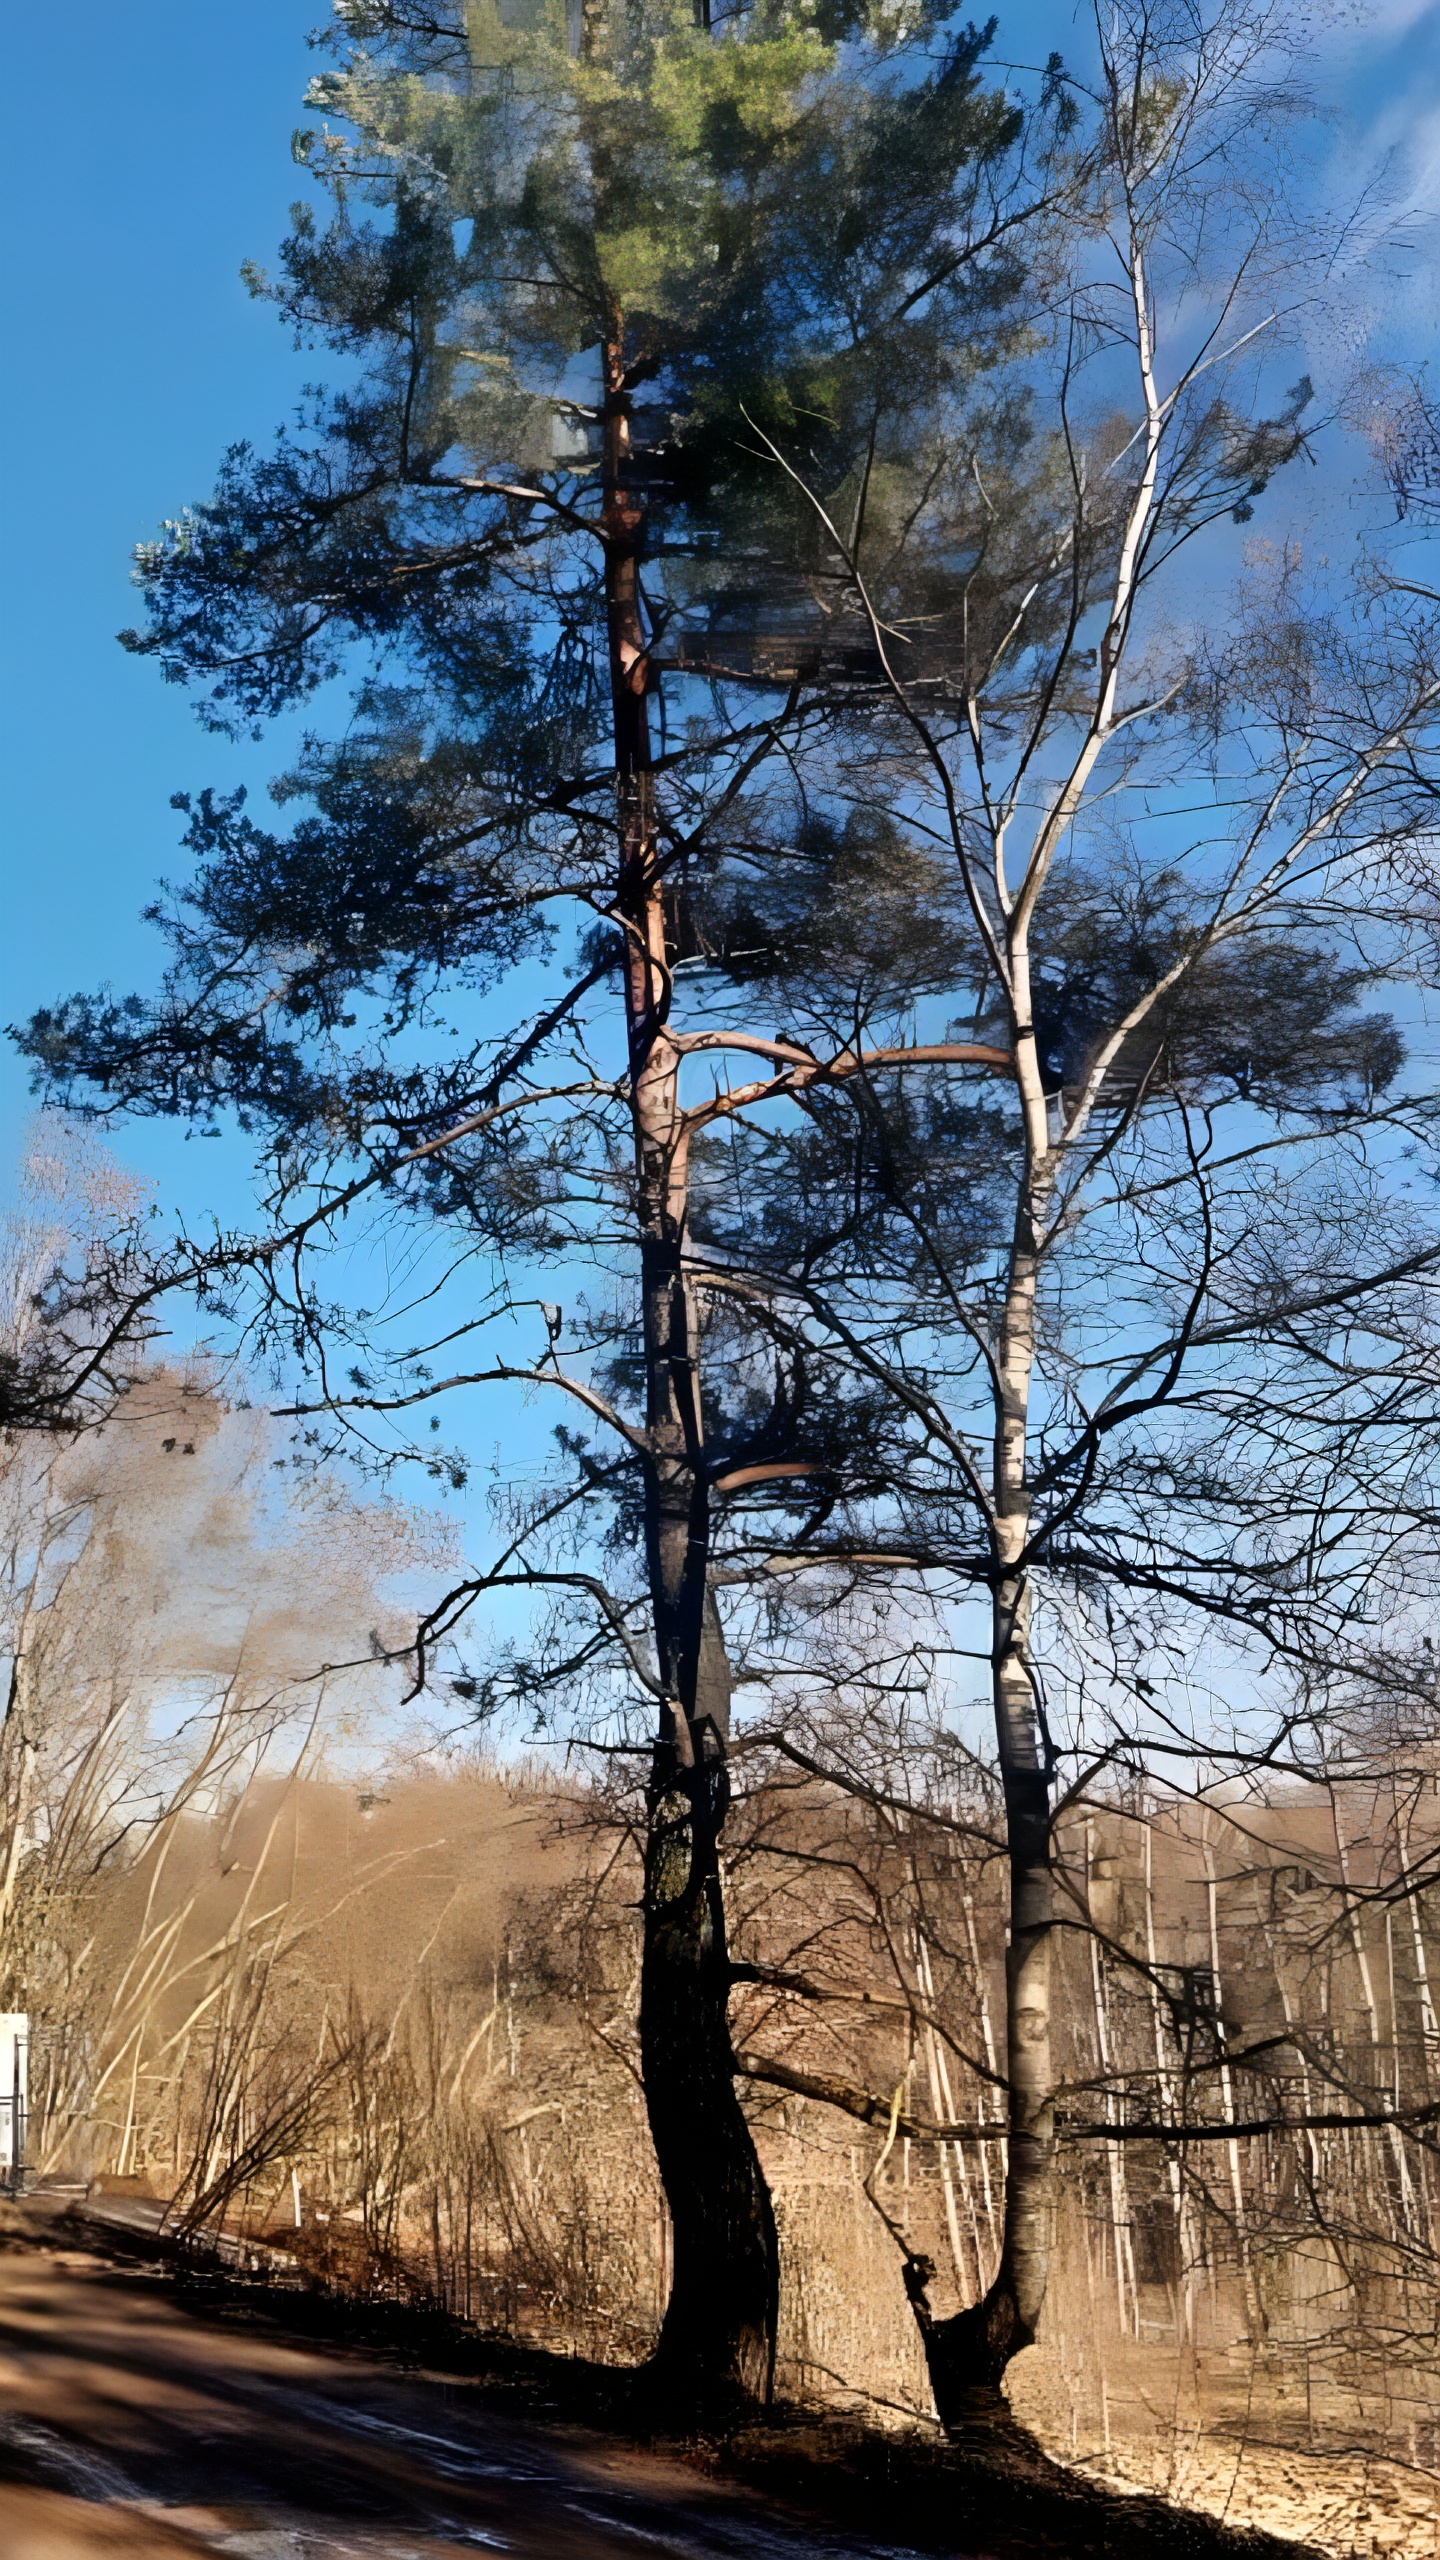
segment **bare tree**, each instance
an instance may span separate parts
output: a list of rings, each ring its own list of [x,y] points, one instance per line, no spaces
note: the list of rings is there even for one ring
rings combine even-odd
[[[1432,1590],[1435,1225],[1406,1168],[1433,1160],[1434,1095],[1401,1084],[1402,1038],[1364,999],[1423,957],[1440,686],[1435,593],[1388,563],[1382,528],[1346,577],[1290,541],[1252,552],[1236,587],[1219,528],[1247,518],[1273,470],[1307,452],[1308,378],[1279,395],[1309,311],[1274,15],[1134,8],[1098,18],[1087,209],[1042,348],[1018,369],[1036,432],[1003,478],[975,447],[968,579],[948,614],[909,618],[893,543],[809,476],[783,438],[757,431],[778,473],[810,502],[851,629],[882,675],[839,796],[877,844],[882,817],[925,849],[924,933],[947,973],[946,1009],[996,1054],[987,1092],[949,1056],[938,1095],[920,972],[909,1055],[863,1056],[860,1001],[838,1018],[835,973],[799,967],[771,1085],[809,1118],[800,1149],[767,1134],[710,1156],[702,1285],[738,1335],[768,1332],[782,1403],[853,1422],[846,1446],[816,1447],[814,1512],[779,1544],[762,1493],[738,1490],[725,1573],[757,1598],[828,1562],[838,1600],[882,1576],[891,1596],[897,1681],[935,1604],[943,1643],[988,1655],[1010,1883],[1005,2015],[1008,2142],[1004,2248],[979,2302],[937,2318],[923,2264],[910,2269],[939,2409],[952,2417],[1035,2335],[1049,2267],[1057,2061],[1052,1989],[1057,1928],[1088,1924],[1085,1891],[1056,1867],[1055,1816],[1108,1778],[1201,1790],[1226,1768],[1322,1775],[1328,1741],[1311,1674],[1353,1658],[1354,1629],[1427,1604]],[[884,941],[883,871],[876,867],[873,946]]]

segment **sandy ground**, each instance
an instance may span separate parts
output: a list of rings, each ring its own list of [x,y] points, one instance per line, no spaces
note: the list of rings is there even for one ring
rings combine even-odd
[[[101,2556],[230,2554],[241,2560],[430,2560],[485,2549],[566,2560],[645,2552],[699,2560],[868,2560],[882,2545],[809,2530],[739,2492],[718,2490],[679,2465],[521,2426],[485,2407],[463,2382],[399,2374],[357,2355],[307,2350],[256,2326],[214,2323],[185,2311],[162,2281],[73,2249],[13,2246],[0,2257],[0,2553],[4,2560],[101,2560]]]
[[[1251,2527],[1298,2541],[1341,2560],[1365,2560],[1387,2554],[1390,2560],[1435,2560],[1440,2551],[1440,2486],[1403,2466],[1365,2455],[1321,2456],[1237,2442],[1197,2432],[1162,2458],[1143,2448],[1121,2448],[1087,2468],[1103,2483],[1149,2489],[1235,2526]]]
[[[1266,2410],[1238,2413],[1224,2405],[1237,2395],[1215,2390],[1216,2422],[1146,2434],[1132,2423],[1142,2414],[1137,2398],[1116,2401],[1111,2445],[1071,2440],[1068,2396],[1060,2376],[1041,2348],[1018,2360],[1006,2382],[1014,2413],[1051,2455],[1106,2487],[1150,2492],[1231,2526],[1256,2530],[1305,2545],[1336,2560],[1440,2560],[1440,2483],[1419,2468],[1353,2446],[1321,2454],[1266,2441]]]

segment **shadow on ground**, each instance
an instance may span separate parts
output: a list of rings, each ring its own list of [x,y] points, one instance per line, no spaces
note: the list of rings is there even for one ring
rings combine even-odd
[[[643,2549],[680,2560],[847,2560],[941,2551],[987,2560],[1074,2555],[1099,2560],[1297,2560],[1298,2547],[1224,2529],[1149,2500],[1119,2498],[1050,2464],[1015,2426],[987,2425],[961,2447],[875,2434],[793,2413],[699,2437],[666,2425],[638,2378],[477,2337],[459,2324],[395,2303],[358,2303],[201,2265],[151,2233],[109,2230],[39,2201],[7,2211],[0,2241],[0,2552],[9,2560],[99,2560],[99,2555],[231,2553],[238,2560],[425,2560],[486,2547],[533,2560],[602,2560]]]

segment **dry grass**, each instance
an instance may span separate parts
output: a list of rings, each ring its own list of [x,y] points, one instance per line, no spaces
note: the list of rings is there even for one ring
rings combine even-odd
[[[2,2003],[35,2014],[32,2160],[42,2171],[122,2182],[165,2199],[177,2227],[261,2236],[332,2283],[434,2303],[485,2328],[626,2365],[649,2351],[668,2284],[666,2221],[646,2135],[635,2032],[638,1873],[633,1802],[485,1762],[411,1754],[362,1784],[355,1742],[374,1721],[369,1675],[312,1676],[317,1629],[342,1660],[359,1627],[385,1627],[384,1577],[433,1551],[434,1526],[323,1492],[276,1520],[263,1425],[223,1411],[203,1378],[168,1377],[140,1386],[108,1439],[0,1469],[15,1690],[0,1750]],[[1014,2404],[1052,2452],[1085,2468],[1343,2549],[1431,2550],[1440,2437],[1440,2154],[1384,2123],[1165,2147],[1118,2137],[1158,2113],[1199,2127],[1318,2109],[1361,2116],[1440,2100],[1433,1901],[1440,1819],[1434,1783],[1385,1779],[1240,1806],[1097,1806],[1062,1825],[1059,2018],[1066,2112],[1115,2129],[1063,2150],[1054,2279],[1040,2343],[1014,2370]],[[858,1731],[829,1736],[829,1755],[881,1789],[841,1788],[753,1752],[727,1844],[735,1946],[757,1977],[737,1989],[734,2032],[784,2243],[779,2384],[789,2398],[896,2427],[932,2425],[923,2357],[900,2277],[904,2249],[933,2261],[937,2311],[974,2297],[996,2262],[1003,2195],[1002,2096],[995,2079],[1004,1953],[1003,1873],[983,1778],[924,1753],[890,1761]],[[976,2139],[927,2139],[924,2120],[969,2123]],[[848,2090],[869,2121],[819,2097],[820,2085]]]
[[[254,1781],[223,1806],[174,1818],[158,1885],[152,1846],[107,1878],[90,1914],[116,1970],[88,2031],[94,2087],[70,2134],[70,2166],[138,2180],[193,2229],[248,2231],[337,2285],[432,2302],[485,2328],[621,2364],[642,2359],[655,2334],[666,2278],[666,2233],[635,2070],[636,1875],[592,1798],[478,1761],[356,1785],[298,1773]],[[1040,2344],[1014,2368],[1013,2404],[1051,2452],[1098,2475],[1343,2549],[1431,2549],[1437,2392],[1431,2162],[1417,2153],[1399,2183],[1386,2135],[1316,2135],[1296,2175],[1296,2137],[1195,2145],[1179,2163],[1152,2144],[1077,2144],[1064,2155],[1055,2279]],[[1002,1941],[994,1892],[981,1869],[925,1872],[923,1938],[905,1908],[915,1874],[854,1810],[789,1802],[743,1815],[734,1885],[748,1956],[872,1993],[870,2011],[751,1989],[747,2039],[949,2113],[979,2104],[962,2009],[943,2065],[917,2006],[886,2008],[898,1961],[914,1987],[978,1950],[966,1993],[978,2059]],[[983,2275],[998,2232],[1001,2161],[983,2179],[980,2146],[895,2141],[809,2096],[754,2083],[753,2122],[776,2197],[784,2254],[780,2380],[786,2396],[896,2427],[934,2424],[895,2235],[948,2257],[954,2298]],[[1277,2005],[1323,1962],[1333,2070],[1373,2071],[1372,2019],[1345,1906],[1294,1927],[1295,1811],[1240,1865],[1191,1822],[1149,1841],[1118,1811],[1070,1845],[1116,1950],[1152,1931],[1173,1962],[1214,1901],[1234,2108],[1258,2107],[1264,2091],[1239,2063]],[[1102,2026],[1116,2121],[1153,2103],[1156,2019],[1146,1980],[1077,1941],[1064,1981],[1072,2077],[1095,2076]],[[1221,2104],[1214,2031],[1161,2058],[1194,2122]],[[159,1943],[167,1949],[122,2076],[110,2066],[130,2016],[115,1989]],[[884,1893],[891,1926],[876,1935],[871,1888]],[[803,1904],[804,1950],[785,1932]]]

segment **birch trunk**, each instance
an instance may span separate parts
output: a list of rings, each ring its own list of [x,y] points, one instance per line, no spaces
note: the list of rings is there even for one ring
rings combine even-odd
[[[1213,1848],[1207,1826],[1201,1841],[1206,1880],[1208,1936],[1215,2009],[1215,2033],[1219,2062],[1219,2087],[1226,2123],[1235,2121],[1235,2083],[1228,2059],[1228,2037],[1224,2017],[1224,1986],[1221,1968],[1218,1910],[1218,1885]],[[1238,2141],[1232,2137],[1226,2144],[1237,2247],[1251,2340],[1258,2345],[1267,2329],[1256,2276]]]
[[[1402,1824],[1397,1810],[1397,1838],[1400,1872],[1409,1914],[1420,2021],[1423,2085],[1427,2096],[1431,2087],[1434,2068],[1440,2057],[1440,2029],[1433,1996],[1421,1912],[1420,1894],[1412,1879],[1408,1832],[1408,1816]]]
[[[1051,1982],[1054,1911],[1049,1770],[1029,1643],[1031,1595],[1025,1557],[1030,1525],[1027,1473],[1029,1396],[1034,1357],[1036,1300],[1050,1176],[1046,1110],[1036,1062],[1025,954],[1012,946],[1012,990],[1018,1079],[1026,1121],[1028,1168],[1012,1247],[996,1366],[997,1412],[994,1466],[994,1577],[992,1587],[992,1694],[1007,1833],[1010,1919],[1006,1964],[1007,2165],[1004,2228],[998,2268],[981,2301],[946,2320],[933,2319],[912,2283],[938,2415],[947,2427],[995,2395],[1010,2359],[1033,2341],[1046,2290],[1052,2241],[1054,2136],[1054,2079],[1051,2038]]]
[[[1106,2142],[1112,2230],[1114,2241],[1119,2328],[1138,2337],[1140,2317],[1128,2187],[1121,2144],[1114,2140]],[[1097,2059],[1104,2086],[1104,2103],[1107,2120],[1116,2120],[1116,2095],[1113,2076],[1108,1996],[1099,1941],[1093,1925],[1092,1878],[1094,1865],[1093,1824],[1087,1820],[1085,1828],[1086,1880],[1086,1908],[1092,1919],[1089,1941],[1092,1994]]]
[[[1147,1967],[1156,2070],[1156,2090],[1164,2119],[1177,2121],[1185,2098],[1183,2076],[1172,2065],[1166,2037],[1175,2031],[1167,2023],[1161,1999],[1155,1916],[1153,1861],[1153,1812],[1146,1812],[1143,1829]],[[1200,2262],[1187,2183],[1175,2147],[1166,2146],[1166,2166],[1175,2225],[1178,2265],[1179,2326],[1186,2341],[1193,2344],[1195,2331],[1194,2278]],[[1284,2002],[1287,1996],[1277,1959],[1276,1976]]]

